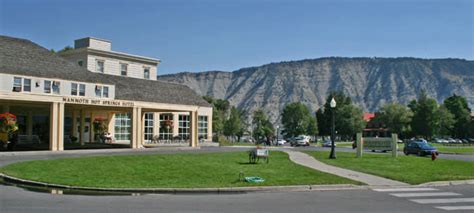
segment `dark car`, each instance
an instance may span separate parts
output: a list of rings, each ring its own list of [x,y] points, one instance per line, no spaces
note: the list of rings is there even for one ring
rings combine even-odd
[[[427,143],[418,141],[413,141],[415,142],[410,142],[404,147],[403,151],[405,155],[413,154],[417,154],[419,156],[431,155],[433,153],[437,154],[435,155],[439,155],[439,154],[435,147]]]

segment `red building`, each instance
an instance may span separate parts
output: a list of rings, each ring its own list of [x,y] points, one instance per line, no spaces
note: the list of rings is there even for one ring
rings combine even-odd
[[[376,113],[371,113],[368,112],[364,113],[363,118],[367,123],[365,128],[363,132],[363,136],[366,137],[390,137],[390,133],[384,124],[380,122],[375,119],[377,115]]]

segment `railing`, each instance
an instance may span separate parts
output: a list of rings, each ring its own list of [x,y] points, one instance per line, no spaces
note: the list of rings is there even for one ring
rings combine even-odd
[[[171,139],[160,138],[158,135],[155,135],[152,140],[147,140],[143,143],[151,145],[155,144],[158,145],[174,145],[178,144],[180,145],[185,144],[189,144],[190,143],[190,139],[175,137]]]
[[[18,135],[18,143],[21,144],[30,144],[35,143],[40,144],[41,142],[41,140],[40,140],[38,135],[30,135],[32,136],[26,135]]]

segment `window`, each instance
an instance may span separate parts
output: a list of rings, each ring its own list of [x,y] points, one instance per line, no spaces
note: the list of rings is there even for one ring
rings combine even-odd
[[[145,141],[149,142],[150,141],[153,139],[154,119],[154,113],[145,113],[144,126],[144,137]]]
[[[84,84],[80,84],[79,87],[79,96],[85,96],[86,85]]]
[[[144,68],[144,78],[146,79],[150,79],[150,69],[148,68]]]
[[[104,61],[98,60],[97,59],[96,68],[96,72],[104,73]]]
[[[83,65],[83,61],[81,60],[82,61],[78,61],[78,65],[82,67]]]
[[[16,92],[21,92],[22,88],[22,78],[18,77],[14,77],[13,86],[13,90],[11,91]]]
[[[76,83],[71,83],[71,95],[76,96],[77,96],[78,92],[78,84]]]
[[[23,91],[26,92],[31,92],[31,79],[26,79],[25,77],[23,84],[24,82],[23,87]]]
[[[95,90],[95,96],[98,97],[102,97],[102,86],[100,86],[96,85]]]
[[[208,116],[198,116],[198,138],[201,139],[208,139],[208,120]]]
[[[119,113],[115,114],[115,124],[114,129],[115,127],[115,134],[114,136],[117,141],[129,141],[130,139],[130,135],[131,123],[130,114],[128,113]]]
[[[50,94],[51,92],[51,81],[47,80],[45,80],[44,83],[44,93],[46,93]]]
[[[159,134],[159,139],[162,140],[171,140],[173,137],[173,115],[171,114],[160,114],[159,121],[160,121]]]
[[[53,94],[60,94],[60,82],[58,81],[53,81],[52,88]]]
[[[98,97],[103,97],[108,98],[109,96],[109,88],[108,86],[104,86],[96,85],[95,90],[95,96]]]
[[[127,72],[128,66],[129,65],[121,63],[120,66],[121,64],[121,75],[123,76],[127,76]]]
[[[181,139],[189,139],[190,131],[190,116],[188,115],[179,115],[178,126],[178,135],[180,138]]]
[[[109,96],[109,88],[106,86],[104,86],[103,89],[103,97],[108,98]]]

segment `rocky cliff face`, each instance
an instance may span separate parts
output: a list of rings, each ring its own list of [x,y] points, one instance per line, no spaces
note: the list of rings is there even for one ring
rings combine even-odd
[[[305,103],[314,111],[324,104],[327,94],[331,91],[339,90],[350,96],[354,102],[366,111],[374,112],[383,104],[393,102],[406,104],[417,96],[422,89],[440,102],[454,93],[467,97],[470,107],[474,107],[474,61],[455,59],[433,59],[399,58],[322,58],[318,59],[275,63],[261,66],[241,69],[233,72],[214,71],[197,73],[182,73],[159,76],[159,80],[183,84],[188,86],[200,94],[228,100],[233,105],[251,112],[258,108],[263,108],[269,115],[272,121],[278,122],[280,113],[286,104],[298,101]]]

